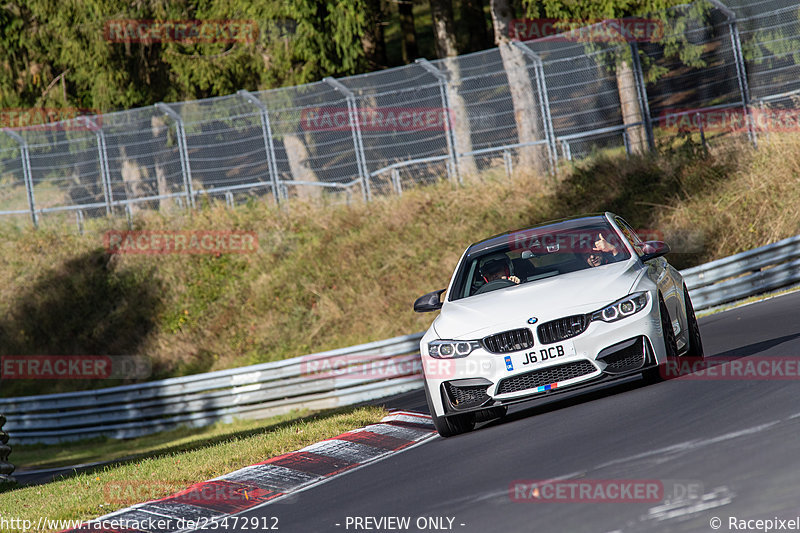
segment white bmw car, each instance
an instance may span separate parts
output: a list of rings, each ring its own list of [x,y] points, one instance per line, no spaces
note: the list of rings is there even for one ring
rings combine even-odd
[[[623,219],[611,213],[567,219],[492,237],[467,247],[447,288],[421,296],[413,305],[416,312],[441,310],[420,342],[427,400],[437,431],[446,437],[472,430],[476,423],[504,416],[510,404],[639,373],[652,380],[660,379],[659,367],[683,355],[702,358],[703,352],[698,324],[681,274],[663,258],[670,248],[661,241],[643,242]]]

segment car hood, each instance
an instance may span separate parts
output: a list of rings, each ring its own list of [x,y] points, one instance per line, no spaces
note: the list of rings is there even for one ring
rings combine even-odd
[[[451,302],[445,302],[439,315],[432,325],[439,338],[456,339],[475,339],[495,332],[527,326],[529,319],[535,318],[540,323],[566,316],[591,312],[628,294],[642,273],[638,261],[626,261],[543,279]]]

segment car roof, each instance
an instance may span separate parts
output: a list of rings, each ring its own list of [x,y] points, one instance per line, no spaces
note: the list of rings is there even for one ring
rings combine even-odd
[[[609,222],[606,218],[609,213],[599,213],[597,214],[590,214],[544,222],[540,224],[495,235],[484,240],[474,243],[467,249],[466,256],[469,257],[482,252],[507,244],[514,234],[533,230],[538,230],[550,227],[560,230],[568,230],[584,226],[588,224],[594,223]]]

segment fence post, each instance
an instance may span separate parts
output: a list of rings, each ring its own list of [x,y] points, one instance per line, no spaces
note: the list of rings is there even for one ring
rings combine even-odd
[[[439,83],[440,97],[442,104],[446,129],[447,130],[445,134],[448,153],[450,160],[450,165],[445,167],[448,169],[448,174],[451,174],[450,168],[456,177],[457,181],[461,184],[461,179],[458,162],[459,155],[456,149],[457,144],[454,129],[450,119],[450,110],[447,83],[447,78],[439,69],[435,67],[425,58],[419,58],[414,61],[435,77]]]
[[[236,93],[241,96],[254,105],[259,108],[261,121],[262,131],[267,157],[268,171],[270,176],[272,193],[276,203],[280,203],[278,192],[278,174],[270,120],[268,109],[265,104],[247,90],[242,89]]]
[[[534,65],[534,73],[537,89],[539,92],[539,103],[545,137],[548,149],[548,156],[551,173],[555,171],[557,159],[557,152],[548,95],[542,60],[540,56],[531,50],[530,48],[518,41],[512,41],[512,44],[533,61]]]
[[[353,139],[358,169],[362,182],[362,190],[365,202],[371,201],[371,193],[369,181],[369,174],[366,163],[360,127],[360,123],[358,115],[358,109],[355,100],[355,96],[350,89],[334,78],[328,76],[322,80],[345,96],[348,108],[349,123]]]
[[[107,152],[104,134],[101,126],[87,116],[83,116],[84,120],[87,124],[95,133],[98,147],[98,155],[100,166],[101,179],[107,215],[111,215],[113,198],[110,183],[110,174],[107,156]]]
[[[4,415],[0,414],[0,485],[7,483],[12,483],[16,481],[11,474],[12,474],[15,469],[14,465],[9,462],[9,456],[11,452],[11,448],[8,444],[9,436],[2,428],[6,420]]]
[[[188,151],[182,117],[167,105],[163,103],[156,103],[155,108],[172,118],[176,122],[176,126],[179,154],[184,183],[185,191],[190,207],[195,208],[194,192],[192,186],[191,170],[189,162]]]
[[[23,174],[23,179],[26,188],[29,207],[34,228],[38,228],[38,218],[36,212],[33,186],[29,152],[27,143],[18,133],[3,127],[3,131],[19,143],[21,152],[20,151]]]
[[[749,84],[747,78],[746,65],[741,47],[741,40],[737,24],[735,12],[718,0],[709,0],[711,4],[721,11],[726,17],[728,23],[732,49],[743,110],[748,127],[748,135],[755,148],[757,146],[757,142],[750,110],[750,99]]]
[[[632,64],[640,110],[644,124],[648,146],[651,151],[655,150],[655,146],[654,135],[652,127],[652,122],[645,82],[639,52],[638,44],[634,39],[630,44],[632,59]]]

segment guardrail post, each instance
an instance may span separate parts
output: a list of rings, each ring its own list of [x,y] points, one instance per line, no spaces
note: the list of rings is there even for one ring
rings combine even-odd
[[[449,180],[454,175],[459,183],[462,182],[460,174],[459,163],[459,155],[457,150],[454,148],[458,146],[455,130],[451,121],[449,99],[449,90],[447,84],[447,77],[439,69],[435,67],[425,58],[419,58],[414,61],[439,80],[440,97],[442,104],[446,130],[445,136],[448,153],[450,160],[450,164],[446,166]]]
[[[11,448],[8,444],[9,436],[2,428],[6,420],[4,415],[0,414],[0,486],[6,483],[12,483],[16,481],[11,474],[12,474],[15,469],[14,465],[9,462],[9,456],[11,452]]]
[[[195,207],[194,193],[192,184],[191,169],[189,161],[187,145],[183,121],[179,114],[178,114],[166,104],[162,103],[156,103],[155,108],[172,118],[176,122],[176,126],[179,154],[184,183],[185,193],[191,207]]]
[[[327,77],[322,80],[344,95],[346,99],[348,109],[349,123],[353,139],[357,165],[362,183],[362,190],[365,202],[371,201],[371,191],[369,181],[369,174],[366,163],[361,132],[357,106],[353,92],[336,79],[331,77]]]
[[[34,227],[38,229],[38,218],[36,213],[32,177],[29,153],[27,142],[18,133],[3,127],[3,131],[19,143],[21,152],[21,159],[23,174],[23,179],[26,189],[29,208]]]
[[[267,156],[268,173],[270,177],[272,193],[276,203],[280,202],[278,194],[278,174],[270,119],[268,109],[265,104],[247,90],[241,89],[237,93],[249,102],[259,108],[261,121],[263,139]]]
[[[541,57],[524,44],[518,41],[512,41],[512,44],[518,48],[521,52],[532,60],[534,64],[534,71],[536,84],[539,95],[540,114],[542,118],[548,150],[548,157],[550,165],[550,171],[555,172],[558,155],[556,147],[555,136],[550,109],[548,93],[544,71],[543,64]]]
[[[107,156],[107,151],[104,134],[101,126],[87,116],[82,116],[87,125],[95,131],[96,140],[98,147],[98,154],[102,186],[104,198],[106,205],[106,214],[111,216],[113,199],[110,182],[110,174]]]
[[[399,171],[396,167],[391,170],[391,178],[395,189],[398,195],[402,195],[402,188],[400,176]]]
[[[652,127],[652,122],[645,82],[639,52],[638,43],[633,40],[630,44],[632,59],[632,65],[641,115],[644,123],[648,146],[651,151],[655,150],[655,146],[654,135]]]
[[[508,179],[512,179],[513,169],[513,164],[511,155],[508,150],[503,150],[502,155],[505,169]]]

